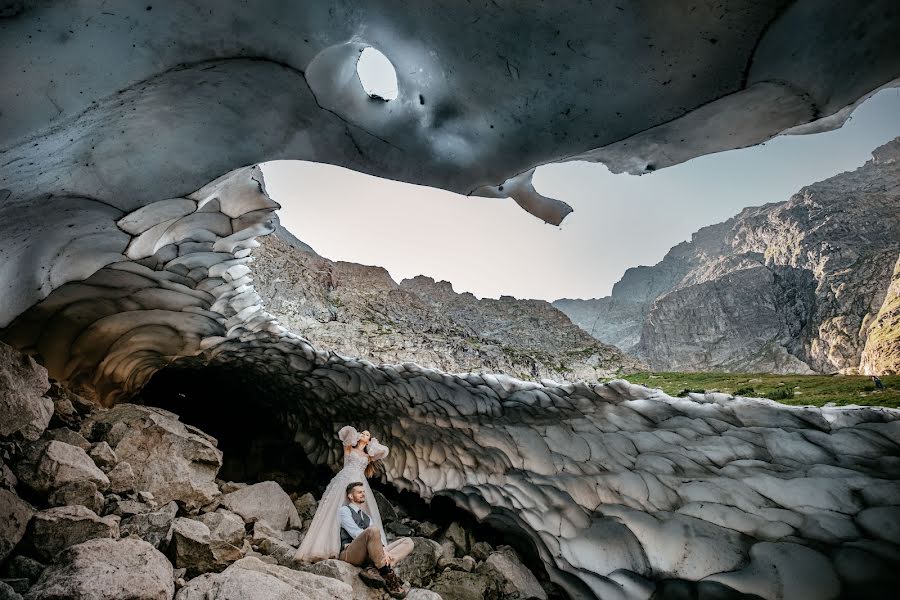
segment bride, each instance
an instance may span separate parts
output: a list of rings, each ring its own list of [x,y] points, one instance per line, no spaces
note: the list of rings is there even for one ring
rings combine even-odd
[[[382,445],[366,431],[360,432],[350,426],[344,426],[337,435],[344,445],[344,466],[329,483],[318,505],[317,510],[304,538],[295,555],[295,560],[299,560],[312,562],[337,557],[341,548],[339,510],[347,502],[346,489],[349,484],[355,482],[362,482],[365,490],[366,508],[373,525],[381,529],[382,543],[387,545],[380,515],[375,499],[366,478],[375,473],[375,463],[388,455],[388,448]]]

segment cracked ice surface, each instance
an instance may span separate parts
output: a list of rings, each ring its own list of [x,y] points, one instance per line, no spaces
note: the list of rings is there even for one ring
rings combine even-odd
[[[824,598],[869,593],[891,583],[900,561],[900,411],[876,408],[817,408],[784,406],[771,401],[710,394],[677,398],[620,380],[600,385],[527,382],[492,374],[448,374],[410,364],[376,365],[320,350],[280,327],[261,305],[252,283],[252,251],[256,236],[271,232],[276,204],[267,197],[260,169],[248,166],[183,197],[170,198],[128,210],[90,204],[102,232],[114,227],[116,246],[109,251],[113,261],[82,281],[71,281],[70,264],[86,269],[80,261],[52,260],[51,294],[12,322],[2,335],[7,342],[41,357],[52,375],[84,394],[108,404],[135,395],[155,372],[170,365],[201,369],[209,364],[241,370],[258,379],[264,402],[256,398],[255,410],[270,410],[292,429],[312,461],[333,465],[341,459],[333,437],[349,415],[365,415],[366,427],[393,449],[384,464],[388,482],[428,498],[444,494],[477,517],[501,529],[526,533],[551,575],[575,597],[647,598],[663,580],[680,580],[707,589],[738,591],[766,598]]]

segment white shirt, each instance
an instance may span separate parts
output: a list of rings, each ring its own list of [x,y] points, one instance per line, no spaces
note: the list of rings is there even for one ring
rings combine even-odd
[[[362,507],[354,504],[346,504],[340,510],[340,523],[342,528],[355,540],[364,530],[353,520],[353,512],[358,512],[362,510]],[[368,516],[368,512],[364,514]]]

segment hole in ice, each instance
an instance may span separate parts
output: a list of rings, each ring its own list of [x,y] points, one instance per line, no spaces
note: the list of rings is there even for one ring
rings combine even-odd
[[[384,54],[372,47],[367,47],[361,53],[357,63],[357,73],[364,89],[370,97],[387,101],[396,99],[398,95],[398,86],[396,72],[392,64]]]

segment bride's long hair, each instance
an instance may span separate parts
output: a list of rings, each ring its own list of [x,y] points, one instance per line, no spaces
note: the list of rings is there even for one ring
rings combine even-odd
[[[380,463],[380,459],[375,461],[370,461],[364,470],[364,474],[366,478],[370,478],[374,476],[378,471],[378,463]],[[363,452],[368,452],[368,444],[362,448]],[[360,442],[358,441],[354,447],[358,447]]]

